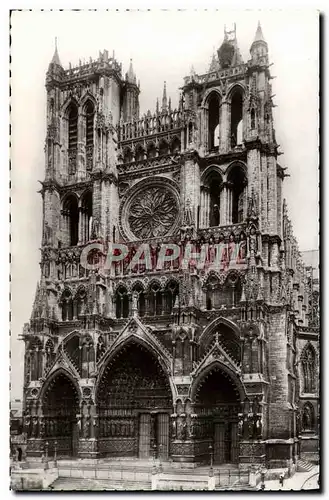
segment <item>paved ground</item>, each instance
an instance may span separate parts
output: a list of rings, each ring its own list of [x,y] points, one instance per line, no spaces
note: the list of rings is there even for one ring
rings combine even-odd
[[[315,489],[319,489],[318,481],[319,475],[319,466],[315,466],[311,471],[307,472],[297,472],[290,478],[284,480],[283,486],[280,485],[279,480],[273,480],[265,481],[265,491],[279,491],[279,490],[283,491],[296,490],[300,491],[302,489],[306,490]]]

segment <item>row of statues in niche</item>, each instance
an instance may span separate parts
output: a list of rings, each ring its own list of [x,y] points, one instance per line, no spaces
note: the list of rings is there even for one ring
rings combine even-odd
[[[254,414],[246,415],[240,415],[238,428],[239,430],[239,437],[246,440],[251,439],[262,439],[263,428],[262,419],[261,415],[252,415]]]
[[[99,433],[100,437],[133,437],[135,434],[135,424],[134,419],[114,420],[110,418],[106,417],[99,417]]]
[[[72,436],[72,429],[73,423],[69,416],[55,417],[33,416],[27,415],[24,420],[24,430],[26,433],[28,438],[32,438],[55,437],[59,436],[64,437],[68,437]]]

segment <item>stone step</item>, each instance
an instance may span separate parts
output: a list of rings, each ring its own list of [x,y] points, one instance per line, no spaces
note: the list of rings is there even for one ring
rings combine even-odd
[[[86,491],[103,490],[126,490],[135,491],[140,490],[144,491],[147,490],[151,490],[151,482],[116,480],[111,480],[76,478],[59,478],[53,482],[49,489],[59,491],[63,490],[68,491],[78,491],[82,490]]]
[[[314,467],[314,464],[306,461],[302,459],[299,459],[297,462],[297,471],[300,472],[307,472],[311,471]]]

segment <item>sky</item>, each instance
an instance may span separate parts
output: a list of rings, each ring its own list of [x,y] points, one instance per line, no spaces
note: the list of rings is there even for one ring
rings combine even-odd
[[[37,282],[40,276],[39,270],[42,214],[41,195],[37,193],[41,186],[39,181],[44,179],[44,143],[46,131],[46,104],[45,75],[54,50],[56,36],[60,60],[66,69],[70,61],[73,66],[98,56],[99,51],[106,49],[123,65],[123,74],[127,71],[131,57],[141,88],[140,102],[141,113],[155,109],[156,98],[161,99],[164,80],[174,107],[178,105],[179,88],[193,64],[196,73],[204,74],[209,66],[213,51],[219,47],[223,39],[224,25],[230,30],[236,22],[237,40],[245,63],[249,58],[249,51],[259,20],[269,48],[273,90],[275,107],[274,114],[276,137],[283,155],[279,157],[279,162],[289,175],[284,181],[284,191],[293,225],[301,250],[318,248],[319,184],[318,164],[319,54],[318,16],[316,10],[272,10],[267,11],[217,11],[213,10],[173,11],[68,11],[62,12],[14,11],[11,20],[11,187],[11,253],[12,303],[11,346],[12,398],[21,397],[24,343],[17,340],[22,331],[23,324],[29,320]]]

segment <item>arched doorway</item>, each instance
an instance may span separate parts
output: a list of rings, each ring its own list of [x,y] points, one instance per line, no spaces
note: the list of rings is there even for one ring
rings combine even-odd
[[[120,350],[118,355],[108,363],[101,377],[96,397],[97,401],[99,420],[99,439],[98,443],[100,455],[150,458],[155,455],[163,459],[167,459],[170,453],[169,421],[172,410],[172,397],[169,382],[167,377],[157,360],[147,348],[137,342],[132,341]]]
[[[56,441],[57,452],[58,456],[76,456],[78,451],[78,435],[77,414],[79,414],[79,398],[77,390],[74,384],[66,374],[60,372],[51,380],[45,392],[42,405],[44,418],[45,430],[44,436],[48,444],[48,452],[50,456],[54,454],[55,443]]]
[[[233,379],[223,370],[218,363],[211,370],[207,371],[201,379],[196,389],[195,400],[195,412],[198,416],[199,425],[203,429],[202,438],[208,440],[213,450],[213,454],[214,464],[233,464],[239,462],[238,416],[240,409],[240,396],[239,391]]]

